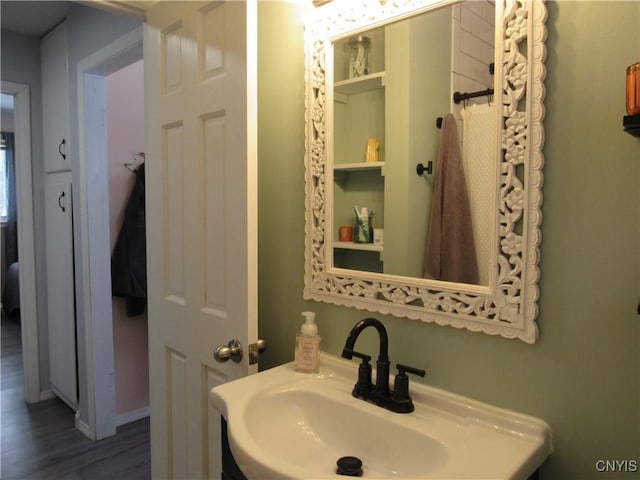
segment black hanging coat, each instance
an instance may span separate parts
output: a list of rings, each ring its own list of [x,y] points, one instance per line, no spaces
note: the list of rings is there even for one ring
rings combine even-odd
[[[136,170],[136,182],[125,209],[124,221],[116,242],[111,261],[112,295],[119,297],[126,297],[126,307],[128,316],[142,315],[145,311],[147,294],[146,258],[145,198],[145,182],[144,163]]]

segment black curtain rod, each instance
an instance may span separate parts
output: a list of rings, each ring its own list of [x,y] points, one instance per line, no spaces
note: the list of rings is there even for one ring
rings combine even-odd
[[[454,104],[458,104],[465,100],[478,97],[492,95],[494,94],[494,89],[488,88],[489,89],[469,93],[465,93],[455,92],[453,96]]]

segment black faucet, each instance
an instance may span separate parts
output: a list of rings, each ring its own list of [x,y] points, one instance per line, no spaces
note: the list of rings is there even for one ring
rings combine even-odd
[[[414,411],[414,406],[409,394],[407,372],[424,377],[426,371],[402,365],[397,365],[398,373],[395,378],[393,392],[389,387],[389,376],[390,364],[388,356],[388,337],[387,332],[382,322],[374,318],[367,318],[355,324],[348,336],[342,354],[343,358],[352,359],[354,355],[362,360],[359,370],[357,382],[352,392],[354,397],[373,402],[377,405],[397,413],[408,413]],[[376,363],[376,383],[372,386],[371,375],[370,356],[354,350],[355,342],[362,331],[368,327],[376,328],[379,338],[379,354]]]

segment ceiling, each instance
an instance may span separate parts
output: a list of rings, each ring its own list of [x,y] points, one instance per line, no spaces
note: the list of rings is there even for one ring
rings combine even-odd
[[[65,18],[69,9],[75,4],[81,4],[95,8],[101,9],[114,14],[131,15],[144,18],[146,9],[158,2],[146,0],[88,0],[62,1],[42,0],[38,1],[24,0],[0,0],[0,10],[1,28],[26,35],[42,37]]]
[[[78,3],[108,11],[112,13],[132,15],[143,17],[145,9],[157,2],[148,1],[100,0],[55,1],[49,0],[32,1],[28,0],[0,0],[0,18],[2,30],[6,30],[29,36],[42,37],[65,19],[68,11],[73,5]],[[12,96],[2,94],[0,98],[0,112],[13,111]]]
[[[64,19],[68,10],[75,3],[71,1],[12,1],[2,0],[0,3],[0,12],[1,26],[2,30],[7,30],[26,35],[41,37],[49,31]]]
[[[0,17],[2,30],[8,30],[25,35],[41,37],[49,31],[64,19],[68,10],[75,3],[71,1],[12,1],[2,0],[0,3]],[[5,112],[13,112],[13,99],[12,95],[0,94],[0,111]]]

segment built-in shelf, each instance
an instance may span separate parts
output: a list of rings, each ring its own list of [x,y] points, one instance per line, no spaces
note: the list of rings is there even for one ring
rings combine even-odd
[[[334,169],[334,180],[338,182],[342,182],[346,181],[350,173],[355,172],[372,172],[379,171],[381,177],[384,177],[384,170],[385,162],[356,162],[352,163],[334,164],[333,171]]]
[[[353,162],[355,163],[334,164],[334,171],[346,171],[344,172],[353,171],[359,171],[380,169],[385,166],[385,162]]]
[[[628,133],[636,137],[640,137],[640,114],[632,115],[624,116],[623,121],[624,130]]]
[[[385,72],[377,72],[368,75],[335,82],[334,85],[334,91],[347,96],[359,93],[362,93],[384,87],[384,80]]]
[[[336,248],[342,249],[357,250],[379,252],[383,252],[383,245],[379,244],[367,243],[345,242],[341,242],[333,242],[333,247]]]

